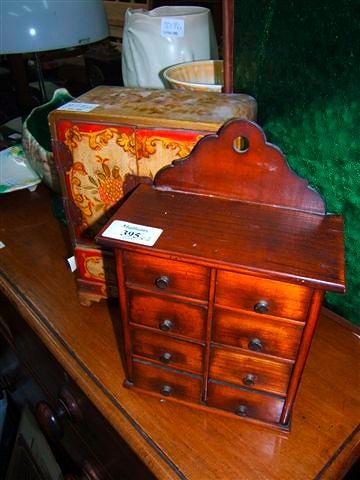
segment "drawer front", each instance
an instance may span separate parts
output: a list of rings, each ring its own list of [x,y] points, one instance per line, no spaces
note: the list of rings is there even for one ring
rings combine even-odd
[[[76,247],[74,250],[74,254],[79,277],[86,281],[91,281],[103,283],[108,282],[114,285],[116,284],[116,271],[114,257],[113,253],[103,250],[94,248]]]
[[[131,322],[153,328],[157,330],[198,340],[203,340],[205,337],[205,333],[207,310],[205,306],[198,306],[173,300],[166,297],[147,294],[129,290],[128,292],[130,316]]]
[[[71,415],[62,417],[60,421],[66,431],[73,431],[86,440],[86,444],[106,468],[112,478],[137,478],[141,479],[154,478],[137,456],[117,433],[82,391],[68,375],[14,308],[0,295],[0,333],[7,339],[23,367],[30,372],[31,376],[40,386],[45,396],[28,400],[34,405],[41,400],[46,401],[54,411],[61,405],[60,401],[65,404]],[[112,455],[115,450],[117,455]],[[32,393],[33,389],[28,389]]]
[[[224,309],[216,308],[214,313],[213,334],[213,341],[219,343],[233,346],[252,351],[258,351],[262,353],[289,359],[295,359],[302,334],[303,326],[294,323],[286,322],[276,319],[271,320],[265,316],[261,316],[257,314],[236,312]]]
[[[193,373],[201,373],[203,366],[203,346],[192,343],[174,339],[166,335],[156,334],[140,328],[132,328],[131,332],[132,344],[132,354],[141,356],[145,360],[149,360],[170,367]]]
[[[217,305],[227,306],[264,314],[305,321],[311,298],[312,290],[305,287],[272,280],[262,279],[258,277],[233,273],[234,272],[219,271],[217,275],[216,295],[215,300]]]
[[[262,359],[255,356],[248,356],[232,351],[217,348],[213,348],[211,352],[210,373],[210,377],[214,379],[232,383],[253,389],[266,391],[281,395],[285,395],[287,389],[292,367],[291,363],[283,363]]]
[[[201,379],[197,377],[172,371],[162,368],[155,367],[145,363],[134,360],[133,365],[133,372],[134,386],[140,388],[162,395],[165,398],[171,398],[189,401],[199,403],[201,398]]]
[[[258,393],[235,388],[216,383],[210,381],[208,387],[208,405],[212,407],[223,409],[236,414],[242,417],[247,417],[273,423],[278,423],[283,409],[284,399],[265,395]]]
[[[209,271],[207,268],[182,262],[155,257],[148,255],[144,255],[126,252],[125,257],[125,265],[126,279],[127,283],[144,287],[156,291],[164,293],[183,295],[207,301],[209,285]]]

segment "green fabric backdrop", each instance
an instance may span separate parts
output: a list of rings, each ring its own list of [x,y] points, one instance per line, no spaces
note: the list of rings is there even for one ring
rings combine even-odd
[[[359,69],[360,61],[360,2],[356,0],[320,0],[313,2],[306,0],[256,0],[235,0],[235,55],[234,66],[236,91],[252,94],[258,101],[258,122],[265,130],[268,140],[280,147],[285,154],[292,169],[307,179],[324,197],[328,212],[342,214],[345,218],[345,235],[347,291],[345,295],[327,294],[326,301],[329,307],[355,323],[360,324],[360,228],[360,85]]]

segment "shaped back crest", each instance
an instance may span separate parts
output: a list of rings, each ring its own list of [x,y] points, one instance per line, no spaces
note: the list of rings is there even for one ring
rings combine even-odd
[[[267,142],[265,135],[261,128],[253,122],[241,119],[235,119],[228,122],[214,135],[209,135],[202,138],[188,157],[175,161],[170,165],[160,170],[155,177],[154,181],[155,189],[181,191],[210,196],[215,196],[248,202],[276,206],[317,213],[325,213],[324,203],[320,195],[309,187],[308,182],[294,173],[289,167],[285,157],[279,148]],[[248,147],[242,150],[236,146],[240,144],[239,136]]]

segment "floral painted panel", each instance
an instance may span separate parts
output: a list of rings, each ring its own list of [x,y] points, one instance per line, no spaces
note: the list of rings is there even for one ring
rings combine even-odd
[[[99,124],[87,124],[73,123],[69,121],[60,121],[57,126],[59,139],[65,144],[71,153],[73,163],[65,173],[65,179],[69,197],[79,209],[81,213],[81,224],[76,228],[77,236],[84,236],[92,238],[109,216],[108,212],[123,198],[123,182],[127,174],[137,175],[137,167],[135,151],[135,133],[133,128],[124,126],[110,126]]]
[[[138,175],[153,178],[158,171],[165,166],[170,164],[174,160],[183,158],[189,155],[196,144],[207,132],[188,131],[184,130],[146,129],[136,129],[136,151]]]

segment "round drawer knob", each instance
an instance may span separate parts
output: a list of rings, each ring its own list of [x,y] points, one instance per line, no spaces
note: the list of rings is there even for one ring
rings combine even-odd
[[[157,278],[156,277],[155,283],[156,287],[160,289],[166,289],[170,284],[170,278],[167,276],[164,275]]]
[[[263,345],[260,339],[256,338],[252,338],[248,344],[249,349],[255,351],[261,351],[263,347]]]
[[[161,321],[159,325],[159,327],[162,331],[167,332],[173,329],[174,325],[173,321],[169,320],[170,319],[166,319],[162,321]]]
[[[263,314],[268,313],[269,309],[269,305],[268,302],[264,301],[260,301],[254,305],[254,311],[257,313]]]
[[[255,376],[252,374],[248,374],[243,377],[243,383],[248,386],[251,386],[255,384]]]
[[[172,357],[172,354],[170,352],[167,352],[163,353],[160,357],[160,361],[166,364],[167,364],[171,361]]]
[[[248,412],[248,409],[246,405],[240,405],[236,410],[236,412],[235,410],[236,415],[241,416],[246,416]]]
[[[50,439],[54,441],[58,441],[62,438],[63,434],[63,429],[60,418],[62,415],[55,412],[46,402],[42,401],[36,405],[36,419],[42,430],[46,435]]]
[[[173,391],[173,388],[171,386],[167,385],[163,385],[160,391],[161,394],[165,396],[169,396],[172,395]]]

